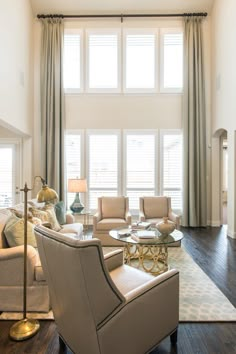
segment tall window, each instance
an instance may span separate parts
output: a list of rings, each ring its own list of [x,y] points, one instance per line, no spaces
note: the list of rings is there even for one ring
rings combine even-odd
[[[162,29],[161,32],[161,92],[181,92],[183,85],[183,33],[179,30],[174,30]]]
[[[161,133],[162,167],[162,184],[161,189],[163,195],[170,196],[172,201],[172,208],[176,210],[182,210],[182,135],[175,131],[165,131]]]
[[[108,196],[127,195],[129,198],[129,205],[131,210],[135,215],[139,208],[139,196],[167,195],[171,197],[172,201],[172,207],[176,212],[181,211],[182,207],[182,135],[180,130],[126,130],[122,132],[119,130],[92,130],[87,132],[85,144],[83,142],[83,134],[70,134],[66,139],[66,150],[67,162],[66,166],[67,178],[86,177],[88,182],[87,207],[92,210],[97,210],[97,198],[100,196]],[[69,206],[72,202],[74,197],[69,201]],[[83,145],[85,146],[85,155],[83,151]]]
[[[155,146],[155,134],[131,134],[127,133],[126,138],[126,166],[125,170],[126,178],[126,193],[129,198],[130,209],[137,209],[139,204],[139,196],[148,195],[155,195],[155,153],[156,155]]]
[[[120,49],[119,42],[120,44],[119,33],[116,31],[102,32],[97,30],[96,32],[88,31],[87,34],[87,46],[88,70],[87,74],[88,76],[87,83],[89,91],[98,90],[104,91],[109,90],[110,92],[119,90],[119,61]]]
[[[65,29],[64,42],[64,84],[65,92],[70,93],[76,92],[81,93],[151,93],[164,92],[175,93],[182,92],[183,84],[183,32],[182,28],[170,29],[172,28],[123,28],[123,30],[116,28],[101,28],[87,29]]]
[[[139,91],[140,88],[142,92],[149,91],[153,92],[156,87],[156,35],[154,31],[148,33],[143,31],[138,33],[138,30],[134,31],[128,30],[125,33],[124,41],[125,40],[124,46],[125,76],[125,84],[124,91]]]
[[[107,195],[114,196],[118,195],[118,133],[101,133],[100,134],[90,133],[88,135],[88,169],[89,199],[89,207],[93,209],[97,209],[97,198],[100,196],[105,196]]]
[[[80,92],[82,88],[81,62],[82,54],[81,50],[82,46],[82,32],[79,30],[73,30],[72,34],[71,31],[67,29],[64,36],[64,87],[66,92]]]

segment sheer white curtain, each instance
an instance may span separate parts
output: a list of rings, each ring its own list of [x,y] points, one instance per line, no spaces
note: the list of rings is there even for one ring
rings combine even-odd
[[[184,181],[183,185],[184,197],[182,224],[184,226],[206,226],[207,222],[206,170],[206,130],[205,97],[204,69],[203,56],[202,22],[203,18],[199,16],[187,16],[184,20],[184,77],[183,116],[184,162]]]
[[[59,198],[64,200],[64,103],[63,80],[63,48],[64,28],[63,19],[58,17],[54,18],[47,18],[41,19],[42,25],[41,65],[41,112],[42,156],[43,169],[42,174],[49,186],[56,190],[59,194]]]

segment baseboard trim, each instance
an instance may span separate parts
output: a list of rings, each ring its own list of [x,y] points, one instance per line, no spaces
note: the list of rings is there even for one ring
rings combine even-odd
[[[213,227],[217,227],[221,226],[221,224],[220,220],[216,220],[218,221],[211,221],[209,224]]]
[[[232,237],[230,238],[236,239],[236,232],[232,231],[228,229],[227,234],[227,236]]]

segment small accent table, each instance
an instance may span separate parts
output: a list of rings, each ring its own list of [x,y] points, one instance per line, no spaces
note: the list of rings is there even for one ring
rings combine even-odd
[[[168,262],[168,246],[171,244],[181,240],[183,237],[183,233],[178,230],[174,230],[171,234],[167,235],[163,235],[155,228],[149,228],[147,231],[147,237],[145,237],[145,230],[142,231],[143,237],[137,237],[138,233],[137,230],[134,231],[130,229],[114,229],[109,232],[109,235],[115,239],[124,242],[124,255],[125,263],[129,265],[143,268],[147,272],[156,275],[163,273],[169,269]],[[148,238],[148,233],[149,235],[151,230],[152,237]]]
[[[75,218],[76,222],[78,218],[78,217],[83,216],[83,227],[85,232],[88,231],[89,223],[89,217],[92,215],[90,210],[87,210],[85,209],[83,210],[79,213],[72,213],[72,214]]]

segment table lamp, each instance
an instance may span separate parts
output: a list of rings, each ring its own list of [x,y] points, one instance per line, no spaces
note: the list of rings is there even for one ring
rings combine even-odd
[[[73,213],[81,213],[84,208],[84,205],[81,203],[79,193],[86,192],[87,192],[87,183],[86,179],[69,179],[68,182],[68,192],[72,193],[76,193],[75,198],[73,202],[70,207]]]
[[[17,322],[12,326],[11,325],[9,336],[14,340],[18,341],[22,341],[32,337],[39,331],[40,326],[38,321],[34,319],[28,319],[27,316],[27,221],[28,223],[27,216],[27,194],[30,190],[28,187],[26,182],[24,188],[19,190],[24,192],[24,258],[23,265],[24,263],[23,276],[23,319]],[[42,203],[42,201],[46,203],[59,198],[55,190],[52,189],[47,186],[45,180],[40,176],[35,176],[34,181],[38,177],[40,178],[42,183],[42,187],[37,196],[37,201]]]

